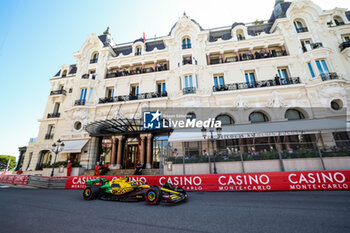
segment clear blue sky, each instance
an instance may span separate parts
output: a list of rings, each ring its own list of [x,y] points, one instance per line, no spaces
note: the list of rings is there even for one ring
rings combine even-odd
[[[184,11],[204,28],[209,28],[230,25],[234,22],[251,22],[257,19],[269,19],[273,8],[274,0],[247,0],[243,1],[223,0],[131,0],[126,1],[116,0],[29,0],[0,0],[0,95],[0,106],[1,110],[0,119],[0,154],[18,155],[18,147],[27,145],[30,137],[37,137],[39,125],[37,120],[42,118],[50,88],[49,80],[58,70],[61,64],[75,64],[73,52],[78,51],[88,35],[92,33],[101,34],[107,26],[111,27],[112,36],[117,43],[129,42],[141,37],[143,32],[147,33],[146,38],[166,35],[174,24]],[[350,0],[315,0],[324,10],[336,7],[350,8]]]

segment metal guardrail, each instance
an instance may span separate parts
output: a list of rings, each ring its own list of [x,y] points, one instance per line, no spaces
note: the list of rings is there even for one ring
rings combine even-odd
[[[60,178],[56,177],[52,178],[39,176],[29,176],[28,180],[27,185],[30,186],[41,188],[65,188],[67,178],[65,177]]]

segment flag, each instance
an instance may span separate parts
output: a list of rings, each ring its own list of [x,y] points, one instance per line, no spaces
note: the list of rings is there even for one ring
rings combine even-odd
[[[145,41],[146,40],[145,36],[145,32],[143,32],[143,40]]]

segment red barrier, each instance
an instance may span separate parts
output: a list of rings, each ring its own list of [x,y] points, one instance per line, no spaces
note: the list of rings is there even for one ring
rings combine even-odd
[[[0,183],[16,184],[19,185],[27,185],[27,182],[29,175],[2,175],[4,176],[0,176]]]
[[[207,175],[166,175],[144,176],[129,176],[130,180],[141,180],[152,185],[162,185],[166,182],[170,182],[175,186],[180,186],[188,190],[199,191],[285,191],[308,190],[350,190],[350,170],[344,171],[313,171],[289,172],[248,173],[223,174]],[[65,189],[84,189],[87,178],[95,178],[98,176],[77,176],[73,177],[68,177]],[[99,176],[109,180],[111,180],[122,176]]]

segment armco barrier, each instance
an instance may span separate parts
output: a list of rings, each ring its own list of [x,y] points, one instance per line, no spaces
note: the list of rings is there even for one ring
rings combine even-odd
[[[291,172],[278,172],[256,173],[215,174],[213,175],[169,175],[141,176],[129,176],[130,180],[141,180],[152,185],[162,185],[166,182],[170,182],[175,186],[180,186],[190,191],[286,191],[309,190],[350,190],[350,170],[346,170],[344,171],[313,171]],[[93,178],[98,176],[77,176],[73,177],[68,177],[65,188],[68,189],[84,189],[87,178]],[[108,180],[111,180],[122,176],[100,176]]]
[[[54,177],[36,176],[30,176],[28,179],[28,185],[31,186],[41,188],[64,188],[66,183],[67,177]]]
[[[0,178],[0,183],[4,183],[20,185],[27,185],[27,182],[29,175],[1,175]]]

